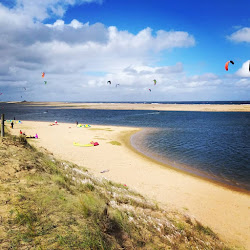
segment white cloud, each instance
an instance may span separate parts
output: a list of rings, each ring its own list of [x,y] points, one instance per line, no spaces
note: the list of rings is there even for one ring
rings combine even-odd
[[[242,77],[250,77],[250,60],[249,60],[244,63],[243,64],[241,68],[236,72],[236,75]]]
[[[102,0],[17,0],[16,5],[14,9],[17,13],[21,13],[41,21],[47,18],[51,15],[52,15],[59,17],[63,17],[66,11],[69,6],[80,5],[86,3],[102,3]]]
[[[239,84],[242,89],[249,86],[246,81],[239,82],[239,75],[228,84],[231,79],[225,80],[218,76],[210,73],[194,76],[187,76],[184,70],[186,66],[181,62],[171,65],[155,66],[153,62],[158,62],[162,51],[177,48],[187,48],[195,45],[195,38],[186,31],[168,31],[162,30],[154,32],[151,28],[147,27],[136,34],[131,33],[127,30],[119,30],[114,26],[106,27],[103,23],[88,24],[75,19],[68,23],[63,20],[63,15],[69,5],[85,3],[93,1],[61,0],[38,0],[35,5],[33,1],[19,0],[16,8],[8,9],[0,4],[0,52],[1,56],[0,67],[0,92],[9,93],[10,99],[20,98],[20,90],[24,99],[31,100],[74,100],[97,101],[156,100],[173,100],[179,97],[186,100],[192,95],[197,97],[210,95],[212,89],[218,90],[218,86],[232,87]],[[50,24],[44,24],[37,20],[42,20],[50,14],[61,16],[58,20]],[[43,80],[41,75],[43,71],[47,73]],[[157,85],[153,84],[153,79],[157,79]],[[112,85],[107,85],[108,80],[112,81]],[[44,86],[44,79],[49,83]],[[22,87],[27,89],[24,94]],[[37,7],[41,9],[39,14]],[[116,84],[121,84],[116,88]],[[152,92],[147,91],[151,88]]]
[[[228,35],[228,39],[229,39],[235,42],[245,42],[250,43],[250,27],[245,27],[233,33],[229,36]]]
[[[100,23],[93,24],[83,23],[75,19],[68,24],[61,18],[51,24],[44,24],[38,21],[34,21],[30,15],[26,15],[25,9],[33,8],[33,3],[26,1],[19,1],[18,8],[10,9],[0,6],[0,51],[2,59],[0,63],[0,89],[12,89],[12,96],[16,93],[16,87],[20,85],[27,88],[26,93],[31,93],[27,98],[31,98],[43,100],[53,96],[53,92],[57,93],[58,98],[65,98],[65,92],[72,98],[87,97],[91,96],[102,98],[106,95],[110,99],[116,90],[108,88],[106,83],[109,78],[122,89],[124,98],[130,97],[132,92],[137,96],[136,92],[142,88],[148,89],[148,85],[153,84],[153,79],[157,78],[158,82],[163,82],[183,73],[183,67],[182,62],[172,66],[154,67],[149,67],[154,61],[158,60],[159,52],[173,48],[194,46],[195,42],[194,38],[186,32],[178,31],[159,31],[153,34],[152,29],[146,28],[135,34],[125,30],[119,30],[114,26],[107,27]],[[42,2],[37,2],[38,6],[44,5],[44,11],[51,4],[66,2],[73,5],[77,1],[57,1],[47,0]],[[42,79],[41,74],[45,70],[47,79]],[[47,80],[48,84],[44,87],[43,80]],[[130,70],[134,70],[135,74],[131,74]],[[20,3],[24,3],[24,8]],[[99,76],[98,72],[103,72]]]

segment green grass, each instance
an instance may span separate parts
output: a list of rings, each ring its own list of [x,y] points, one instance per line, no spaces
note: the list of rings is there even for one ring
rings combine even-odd
[[[131,249],[227,249],[225,244],[219,240],[215,233],[210,229],[197,222],[191,223],[183,214],[167,212],[162,209],[155,203],[147,201],[143,196],[120,183],[116,183],[105,179],[100,180],[89,174],[87,170],[69,162],[63,162],[56,159],[46,151],[42,152],[31,146],[20,138],[8,136],[0,144],[0,171],[4,174],[1,188],[0,197],[3,201],[7,201],[2,207],[2,226],[0,230],[0,249],[7,249]],[[74,169],[79,169],[83,173],[77,173]]]
[[[121,146],[121,143],[117,141],[110,141],[109,143],[113,145]]]
[[[114,131],[110,128],[89,128],[89,130],[97,130],[110,131]]]

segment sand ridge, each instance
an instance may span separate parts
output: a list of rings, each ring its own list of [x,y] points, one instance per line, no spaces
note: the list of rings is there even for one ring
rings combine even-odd
[[[79,103],[57,102],[22,102],[21,105],[38,106],[49,106],[53,108],[68,109],[98,109],[121,110],[145,110],[168,111],[188,111],[223,112],[250,112],[250,104],[238,104],[240,105],[233,104],[231,105],[227,104],[223,105],[219,104],[167,104],[153,103],[149,104],[137,103],[138,104],[130,103]]]
[[[13,134],[19,134],[20,129],[26,132],[26,135],[33,135],[38,134],[39,139],[29,139],[30,142],[39,147],[43,147],[52,152],[56,157],[73,162],[88,169],[97,176],[104,177],[117,182],[125,184],[141,193],[148,198],[155,200],[163,205],[167,205],[182,211],[191,215],[204,224],[212,228],[223,239],[228,242],[250,249],[250,195],[234,191],[215,184],[163,166],[137,153],[129,144],[129,136],[141,129],[138,128],[94,125],[90,128],[77,128],[76,124],[60,123],[54,126],[49,126],[50,122],[41,122],[23,121],[23,124],[14,124]],[[78,147],[73,145],[74,141],[83,144],[87,144],[91,141],[98,141],[100,145],[95,147]],[[120,146],[111,142],[120,142]],[[100,172],[104,170],[109,170],[104,173]]]

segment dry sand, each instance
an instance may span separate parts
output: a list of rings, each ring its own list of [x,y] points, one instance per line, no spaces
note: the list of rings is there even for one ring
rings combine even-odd
[[[55,102],[28,102],[26,103],[21,103],[22,105],[24,104],[32,106],[51,106],[55,108],[72,109],[70,108],[79,109],[99,109],[122,110],[148,110],[169,111],[196,111],[219,112],[250,112],[250,104],[233,105],[197,104],[159,104],[155,103],[149,104],[141,104],[119,103],[77,103]]]
[[[24,121],[23,124],[14,124],[13,134],[18,134],[20,129],[26,132],[26,135],[34,135],[38,133],[39,139],[28,140],[38,147],[44,147],[53,153],[58,158],[70,161],[87,168],[95,175],[105,177],[111,180],[128,185],[129,187],[138,191],[147,197],[169,207],[174,208],[193,216],[198,220],[211,228],[224,240],[232,244],[250,249],[250,195],[231,190],[216,184],[164,166],[140,154],[129,145],[129,136],[139,130],[138,128],[119,127],[94,125],[90,128],[77,128],[75,124],[60,124],[56,126],[49,126],[49,122],[38,122]],[[86,144],[93,140],[98,141],[100,145],[95,147],[78,147],[73,145],[73,142],[78,142],[82,144]],[[122,145],[116,145],[109,143],[113,141],[120,142]],[[104,170],[109,172],[99,173]]]

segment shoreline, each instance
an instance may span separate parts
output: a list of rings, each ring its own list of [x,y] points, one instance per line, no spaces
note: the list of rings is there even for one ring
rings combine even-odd
[[[18,135],[21,128],[27,135],[38,133],[40,139],[36,140],[28,140],[32,145],[45,148],[51,152],[57,157],[77,164],[86,167],[95,175],[99,177],[104,177],[116,182],[123,183],[133,188],[146,197],[159,203],[164,206],[173,207],[184,213],[190,214],[202,223],[210,227],[223,239],[231,243],[238,245],[243,245],[247,248],[250,247],[250,241],[248,236],[250,233],[250,219],[248,215],[250,207],[250,198],[247,194],[231,190],[196,176],[196,177],[178,170],[169,168],[144,155],[140,155],[130,143],[130,136],[141,129],[137,128],[101,125],[94,125],[90,128],[76,128],[75,124],[63,123],[58,126],[48,126],[49,122],[43,122],[23,121],[23,124],[17,124],[11,132]],[[96,140],[101,144],[97,147],[84,148],[72,146],[75,140],[80,143],[85,142],[89,143],[90,140]],[[111,141],[120,142],[122,146],[112,145]],[[99,172],[106,169],[110,170],[103,174]]]
[[[127,143],[125,138],[124,142],[126,142],[126,146],[132,150],[137,152],[137,154],[144,158],[157,164],[163,166],[161,167],[169,168],[175,171],[189,175],[195,178],[201,179],[207,182],[210,182],[221,187],[234,191],[245,194],[250,195],[250,190],[245,189],[225,182],[219,178],[214,177],[214,178],[201,170],[192,168],[192,166],[180,167],[182,166],[174,166],[171,161],[167,162],[160,161],[149,155],[148,155],[134,145],[132,141],[131,142],[132,137],[136,136],[137,133],[144,132],[145,128],[141,128],[141,130],[132,134],[128,135],[127,141]]]
[[[249,190],[229,184],[219,180],[211,178],[200,170],[194,169],[198,172],[192,172],[192,166],[188,166],[184,168],[177,166],[173,166],[170,161],[166,163],[158,160],[142,152],[132,143],[131,138],[137,134],[137,133],[144,132],[144,130],[149,129],[151,128],[132,127],[128,127],[116,125],[108,125],[92,124],[92,126],[107,127],[122,127],[132,129],[136,129],[136,131],[134,131],[125,136],[120,136],[120,139],[123,141],[127,148],[128,148],[133,152],[134,152],[139,156],[160,166],[167,169],[168,168],[174,171],[176,171],[192,177],[197,178],[212,184],[217,185],[220,187],[224,188],[244,194],[249,195],[250,197],[250,190]],[[25,122],[50,123],[47,121],[38,121],[27,120],[23,121]],[[64,122],[59,124],[67,124],[72,125],[72,123],[68,122]],[[189,171],[185,169],[190,169],[190,171]],[[197,173],[201,171],[201,174]]]

